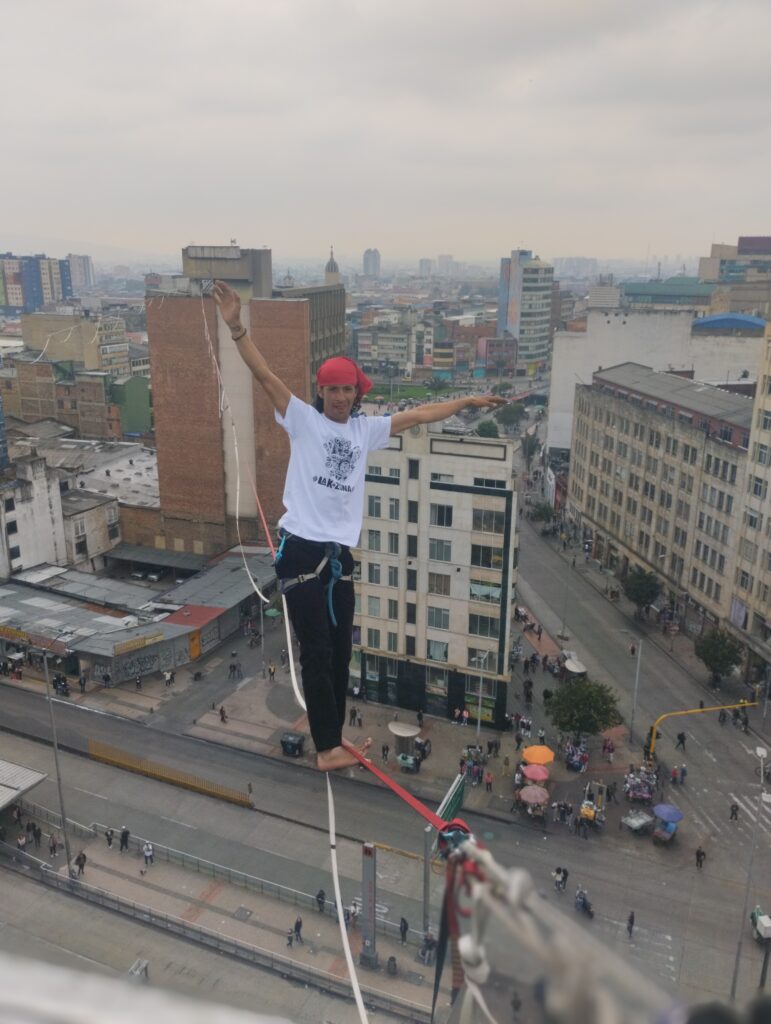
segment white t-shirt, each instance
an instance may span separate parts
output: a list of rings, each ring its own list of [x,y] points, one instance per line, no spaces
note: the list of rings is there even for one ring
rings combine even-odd
[[[275,419],[287,432],[291,440],[291,452],[283,498],[286,511],[278,524],[288,532],[309,540],[325,542],[331,541],[350,546],[357,546],[362,524],[367,452],[388,447],[391,428],[391,417],[354,416],[343,424],[335,422],[292,395],[283,419],[276,410]]]

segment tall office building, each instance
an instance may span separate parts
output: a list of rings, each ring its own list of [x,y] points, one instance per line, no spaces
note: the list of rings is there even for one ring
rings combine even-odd
[[[533,375],[546,366],[550,357],[551,347],[551,309],[554,271],[551,265],[534,256],[530,250],[512,250],[510,257],[502,259],[500,271],[497,334],[503,337],[507,332],[518,341],[517,375]]]
[[[17,257],[10,252],[0,255],[0,275],[2,279],[0,312],[12,315],[40,310],[44,305],[59,302],[72,297],[71,275],[68,261],[48,258],[43,254]]]
[[[380,274],[381,257],[378,249],[374,248],[369,248],[364,252],[363,259],[363,273],[365,277],[372,278],[379,278]]]
[[[79,295],[95,286],[95,276],[92,258],[87,255],[68,254],[67,261],[69,265],[73,294]]]
[[[282,513],[283,483],[289,448],[285,432],[275,423],[272,406],[244,366],[209,292],[212,279],[223,279],[240,293],[242,300],[242,320],[270,365],[296,396],[309,401],[316,369],[326,356],[345,352],[345,291],[341,285],[272,290],[271,250],[242,249],[236,246],[191,246],[183,250],[183,277],[149,279],[146,302],[161,508],[154,530],[156,546],[212,555],[237,542],[236,510],[242,541],[261,538],[254,486],[272,529]],[[223,403],[213,359],[217,359],[227,400]]]

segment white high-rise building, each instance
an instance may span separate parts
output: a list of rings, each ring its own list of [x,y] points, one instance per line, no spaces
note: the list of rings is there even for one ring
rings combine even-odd
[[[68,254],[67,258],[69,263],[72,288],[74,294],[78,295],[85,291],[87,291],[95,286],[95,277],[93,264],[91,256],[86,255]]]
[[[413,427],[409,432],[392,437],[389,448],[368,455],[366,505],[360,546],[356,551],[358,583],[352,670],[371,698],[445,717],[464,705],[476,719],[482,678],[482,719],[502,726],[505,715],[512,613],[517,571],[517,500],[512,471],[512,445],[508,441],[442,433],[441,425]]]
[[[530,250],[512,250],[510,257],[501,259],[497,330],[498,336],[510,335],[518,341],[517,375],[533,376],[547,365],[551,351],[551,315],[554,271],[551,265],[534,256]]]

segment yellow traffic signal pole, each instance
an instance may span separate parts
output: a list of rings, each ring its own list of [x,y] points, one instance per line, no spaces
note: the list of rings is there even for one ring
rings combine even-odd
[[[758,701],[742,701],[736,704],[681,710],[664,713],[655,720],[650,733],[649,756],[653,757],[655,747],[657,730],[660,723],[664,720],[671,717],[683,716],[725,710],[731,710],[735,708],[746,708],[758,705]]]

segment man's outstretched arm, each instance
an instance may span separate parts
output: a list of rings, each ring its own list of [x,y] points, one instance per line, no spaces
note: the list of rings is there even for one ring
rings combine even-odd
[[[391,434],[401,432],[417,424],[439,422],[467,408],[478,408],[482,409],[499,407],[507,404],[507,400],[498,396],[486,395],[484,396],[470,396],[421,406],[414,409],[394,414],[391,418]]]
[[[260,384],[274,407],[282,417],[286,414],[287,407],[292,396],[290,391],[281,379],[275,375],[241,323],[240,317],[241,301],[237,293],[224,282],[214,281],[214,298],[221,314],[230,330],[234,341],[242,358],[255,378]]]

